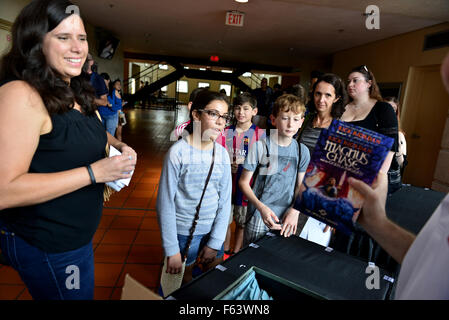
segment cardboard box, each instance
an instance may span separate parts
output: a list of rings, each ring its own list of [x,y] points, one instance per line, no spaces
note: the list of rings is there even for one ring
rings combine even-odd
[[[157,294],[150,290],[140,283],[134,279],[128,274],[125,275],[124,285],[122,291],[121,300],[163,300],[163,298]]]
[[[255,273],[255,278],[260,289],[264,290],[273,300],[304,300],[323,299],[323,298],[299,285],[264,270],[257,267],[252,267],[227,288],[214,298],[214,300],[220,300],[231,291],[235,289],[241,285],[254,270]]]

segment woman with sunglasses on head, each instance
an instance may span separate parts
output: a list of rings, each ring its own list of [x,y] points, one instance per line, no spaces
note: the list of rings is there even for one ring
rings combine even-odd
[[[378,85],[373,74],[365,64],[352,69],[348,76],[348,82],[347,87],[349,98],[349,102],[340,120],[386,135],[394,139],[393,145],[382,165],[379,174],[386,176],[391,164],[394,155],[398,150],[398,122],[397,117],[392,107],[387,103],[383,101]],[[348,237],[337,230],[334,235],[333,242],[330,246],[341,251],[349,252],[352,243],[355,243],[357,238],[361,237],[357,243],[360,256],[364,256],[371,261],[374,257],[372,256],[374,243],[371,238],[365,236],[365,232],[356,224],[356,232]],[[362,248],[371,248],[366,252],[362,252]],[[362,240],[366,240],[364,244]]]
[[[378,85],[372,72],[368,70],[367,66],[363,65],[358,67],[353,68],[348,77],[347,89],[349,97],[349,101],[343,114],[341,120],[352,124],[358,126],[381,133],[394,139],[394,143],[391,150],[388,155],[381,168],[381,172],[385,174],[388,172],[394,153],[398,151],[398,121],[393,109],[389,104],[383,101]]]
[[[226,235],[231,209],[231,197],[232,185],[230,159],[226,149],[215,141],[231,119],[227,97],[219,93],[206,90],[199,93],[193,101],[190,112],[190,123],[186,128],[189,135],[177,141],[169,150],[165,157],[159,183],[156,209],[162,238],[162,243],[167,261],[167,273],[174,274],[182,272],[182,266],[185,253],[188,248],[183,282],[187,284],[192,278],[192,273],[195,262],[203,265],[203,270],[207,270],[221,262],[224,253],[223,246]],[[206,186],[206,181],[212,167],[210,179]],[[197,213],[197,207],[201,201],[201,207]],[[191,229],[194,224],[195,228]]]

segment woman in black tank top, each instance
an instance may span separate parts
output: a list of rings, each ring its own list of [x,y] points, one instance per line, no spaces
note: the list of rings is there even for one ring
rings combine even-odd
[[[137,156],[134,150],[106,133],[95,112],[93,89],[81,72],[88,53],[87,37],[78,8],[68,1],[60,0],[40,0],[32,2],[23,9],[13,25],[11,50],[2,59],[0,69],[0,141],[4,150],[0,170],[0,245],[5,261],[17,270],[34,299],[93,299],[94,280],[92,239],[100,221],[103,205],[104,182],[131,177],[128,173],[134,170]],[[106,141],[122,152],[121,156],[105,158]]]

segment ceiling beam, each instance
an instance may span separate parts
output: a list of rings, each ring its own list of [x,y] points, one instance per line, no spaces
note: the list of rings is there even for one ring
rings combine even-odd
[[[144,53],[124,52],[124,58],[129,59],[159,61],[164,61],[171,64],[179,63],[185,65],[195,65],[220,67],[229,68],[235,68],[239,69],[239,72],[250,72],[253,70],[273,72],[284,73],[288,73],[297,72],[297,70],[294,70],[290,67],[283,67],[270,65],[258,64],[254,64],[241,62],[227,61],[223,61],[213,62],[208,59],[194,58],[181,57],[150,54]]]

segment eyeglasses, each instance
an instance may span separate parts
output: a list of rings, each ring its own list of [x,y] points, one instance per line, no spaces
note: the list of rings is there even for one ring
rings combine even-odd
[[[209,117],[211,120],[215,121],[219,119],[219,118],[223,118],[226,122],[227,123],[231,121],[233,116],[228,114],[222,115],[221,116],[219,112],[215,110],[201,109],[197,109],[197,111],[201,112],[205,112]]]

